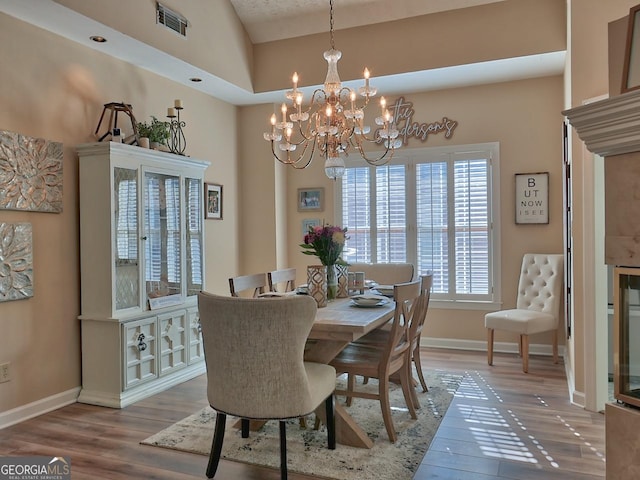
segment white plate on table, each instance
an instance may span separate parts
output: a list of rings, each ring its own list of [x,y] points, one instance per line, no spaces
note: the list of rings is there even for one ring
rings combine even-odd
[[[389,303],[389,299],[383,296],[377,295],[358,295],[351,298],[352,302],[352,305],[360,307],[375,307],[384,305]]]
[[[386,297],[393,297],[394,293],[394,286],[392,285],[377,285],[375,288],[376,291],[382,295]]]

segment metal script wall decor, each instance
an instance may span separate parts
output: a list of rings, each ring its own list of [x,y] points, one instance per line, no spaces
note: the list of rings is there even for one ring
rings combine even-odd
[[[450,139],[458,125],[457,121],[444,117],[439,121],[419,123],[412,120],[415,113],[413,106],[413,102],[406,101],[404,97],[399,97],[394,103],[389,105],[388,109],[399,132],[398,138],[401,139],[405,146],[408,144],[409,138],[414,137],[423,142],[427,142],[429,135],[444,133],[445,139]],[[383,140],[378,136],[376,131],[376,137],[379,144]]]
[[[62,143],[31,137],[8,131],[0,131],[0,209],[15,210],[22,210],[58,213],[62,212],[62,192],[63,178],[62,173],[63,147]]]
[[[33,297],[32,228],[31,223],[0,223],[0,302],[23,299]]]

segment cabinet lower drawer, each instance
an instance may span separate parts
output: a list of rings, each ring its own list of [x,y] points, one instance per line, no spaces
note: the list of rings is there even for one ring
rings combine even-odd
[[[158,377],[156,357],[157,321],[157,317],[151,317],[140,320],[123,324],[124,370],[124,389],[131,388],[144,382],[150,381]]]
[[[186,327],[187,321],[187,314],[186,309],[174,312],[163,314],[158,316],[159,334],[159,360],[160,376],[165,375],[174,370],[187,366],[187,336],[188,332]]]
[[[204,350],[202,342],[202,337],[201,333],[199,312],[197,307],[195,308],[191,308],[187,310],[187,314],[189,329],[189,358],[188,362],[190,365],[199,362],[204,361]]]

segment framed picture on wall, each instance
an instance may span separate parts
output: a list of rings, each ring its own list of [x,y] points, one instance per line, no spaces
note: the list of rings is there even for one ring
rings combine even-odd
[[[548,172],[541,172],[539,173],[523,173],[515,174],[515,200],[516,224],[549,224],[548,192],[548,180],[549,176]]]
[[[302,212],[307,211],[323,211],[324,207],[324,188],[319,187],[317,188],[302,188],[298,189],[297,203],[298,205],[298,211]]]
[[[309,234],[309,229],[313,227],[322,225],[322,221],[319,219],[303,219],[302,222],[302,232],[303,238],[308,232]]]
[[[222,185],[209,183],[205,183],[205,219],[222,219],[222,205],[223,199],[222,192],[223,188]]]
[[[623,72],[621,93],[623,93],[640,88],[640,5],[636,5],[630,9],[628,23]]]

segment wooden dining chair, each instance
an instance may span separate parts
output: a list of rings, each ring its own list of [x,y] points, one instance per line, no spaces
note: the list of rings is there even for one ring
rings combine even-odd
[[[296,275],[297,273],[295,268],[289,268],[285,269],[275,270],[267,273],[268,285],[270,292],[279,292],[278,287],[279,284],[284,284],[282,292],[287,292],[294,291],[296,287],[295,286]]]
[[[428,387],[425,380],[422,368],[420,354],[420,348],[421,336],[428,311],[430,298],[431,289],[433,284],[433,276],[432,271],[420,276],[421,286],[421,291],[416,310],[411,319],[411,322],[408,328],[408,336],[410,344],[409,353],[409,361],[407,362],[408,376],[412,379],[412,385],[417,385],[419,380],[424,393],[428,391]],[[354,342],[356,343],[383,348],[389,339],[391,323],[387,323],[382,327],[375,330],[367,334]],[[412,396],[415,408],[420,408],[419,401],[414,389],[412,387]],[[413,380],[412,367],[412,363],[416,368],[416,372],[418,376],[418,380]],[[366,377],[364,383],[368,383]]]
[[[264,272],[259,274],[256,274],[232,277],[229,280],[230,293],[232,297],[245,296],[240,294],[240,293],[253,289],[251,297],[255,298],[259,295],[265,293],[265,289],[267,286],[267,276]]]
[[[410,358],[416,368],[416,372],[424,393],[429,391],[425,381],[422,369],[420,353],[420,349],[421,337],[429,307],[431,290],[433,285],[433,272],[421,276],[421,291],[420,302],[409,329],[409,337],[411,345],[410,350]],[[412,366],[410,361],[409,367]]]
[[[411,392],[412,387],[406,366],[410,345],[408,338],[408,330],[412,317],[417,310],[421,289],[421,280],[395,285],[394,290],[396,305],[387,344],[382,348],[352,342],[330,363],[339,374],[347,373],[348,377],[346,390],[336,390],[336,395],[345,395],[347,399],[347,406],[351,404],[352,397],[379,400],[383,418],[390,441],[395,442],[397,438],[391,415],[391,409],[389,401],[389,385],[392,374],[398,374],[405,401],[412,418],[417,419]],[[366,392],[356,388],[355,375],[378,379],[378,389],[377,393]]]

